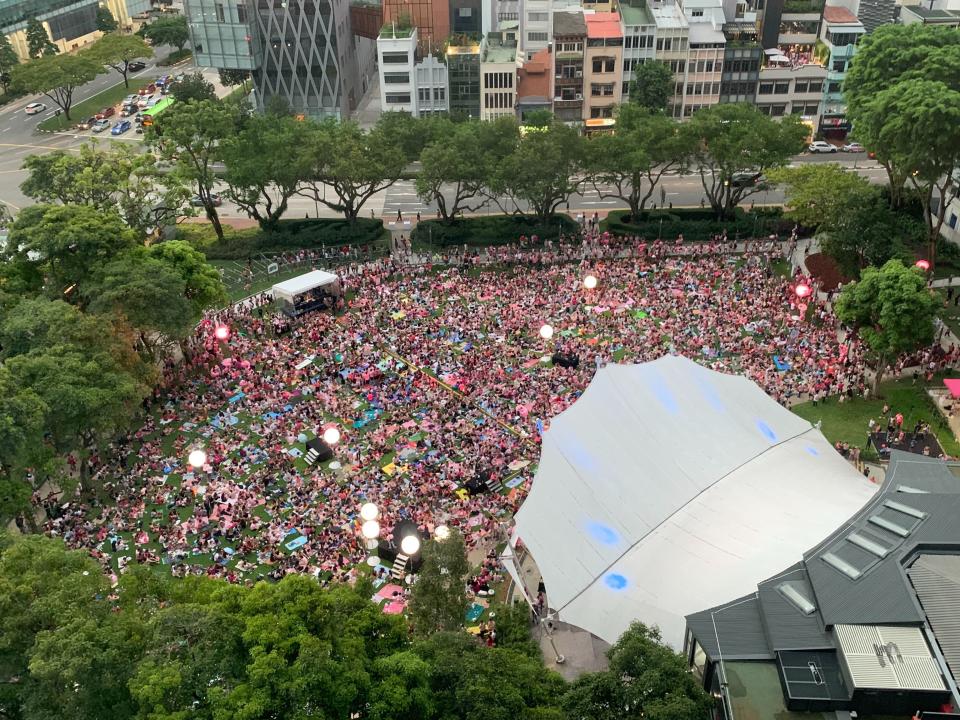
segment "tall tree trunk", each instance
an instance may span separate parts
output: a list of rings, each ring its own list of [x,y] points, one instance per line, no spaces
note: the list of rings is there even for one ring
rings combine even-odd
[[[206,214],[212,225],[219,241],[224,239],[224,233],[222,224],[217,211],[214,206],[211,204],[206,207]]]

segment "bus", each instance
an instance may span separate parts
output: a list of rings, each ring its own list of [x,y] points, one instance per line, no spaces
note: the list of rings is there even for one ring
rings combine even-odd
[[[154,118],[174,103],[175,99],[171,97],[165,97],[158,102],[153,106],[143,111],[140,115],[140,126],[143,128],[152,126],[154,122]]]

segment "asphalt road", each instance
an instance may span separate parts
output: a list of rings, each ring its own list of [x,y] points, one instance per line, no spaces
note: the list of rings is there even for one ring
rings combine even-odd
[[[53,104],[44,98],[29,97],[0,108],[0,201],[15,210],[31,203],[18,189],[27,174],[21,169],[25,156],[57,150],[74,150],[92,137],[104,142],[141,143],[141,137],[132,131],[116,138],[108,134],[92,135],[89,131],[78,132],[41,133],[35,130],[38,123],[53,113]],[[370,199],[363,210],[366,216],[372,211],[378,217],[394,221],[399,210],[405,218],[415,216],[418,211],[427,218],[436,214],[436,205],[422,203],[416,194],[413,181],[401,181]],[[673,175],[664,177],[662,184],[665,195],[662,202],[659,190],[652,199],[659,205],[698,206],[704,197],[699,175]],[[882,168],[863,154],[838,154],[801,155],[794,158],[794,164],[813,162],[837,162],[853,168],[874,182],[881,182],[886,178]],[[569,210],[589,215],[625,208],[625,204],[619,199],[601,196],[591,187],[570,198]],[[337,213],[307,198],[295,197],[289,203],[287,217],[336,217]],[[77,103],[117,83],[119,75],[113,71],[100,76],[77,92]],[[777,204],[783,202],[783,195],[778,189],[756,194],[746,201],[758,204]],[[25,116],[24,107],[35,99],[46,103],[49,108],[46,113],[36,116]],[[225,202],[220,210],[223,217],[247,217],[240,209]],[[131,77],[156,75],[161,73],[151,61],[145,69]],[[502,212],[494,203],[489,203],[480,207],[474,214]],[[161,47],[158,56],[166,54]]]

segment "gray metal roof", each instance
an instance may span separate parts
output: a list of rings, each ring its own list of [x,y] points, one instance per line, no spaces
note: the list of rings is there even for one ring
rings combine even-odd
[[[583,12],[555,12],[553,15],[553,32],[554,36],[586,36],[587,30]]]
[[[907,572],[945,659],[955,680],[960,680],[960,555],[953,554],[947,555],[921,554]]]
[[[761,620],[757,596],[753,594],[724,605],[687,616],[687,624],[710,659],[716,659],[722,656],[724,660],[770,660],[774,657],[769,648]]]
[[[798,563],[783,573],[758,585],[758,596],[762,612],[762,619],[771,649],[775,651],[792,650],[808,650],[833,648],[834,644],[823,626],[818,612],[806,614],[784,596],[780,586],[789,586],[794,588],[816,605],[816,597],[811,587],[802,563]]]

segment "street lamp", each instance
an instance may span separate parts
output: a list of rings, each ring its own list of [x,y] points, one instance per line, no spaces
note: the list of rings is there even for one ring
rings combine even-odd
[[[194,468],[201,468],[207,463],[207,453],[201,448],[196,448],[189,453],[188,458],[188,464]]]
[[[544,340],[549,340],[553,337],[554,331],[553,327],[549,324],[545,324],[540,327],[539,334]]]

